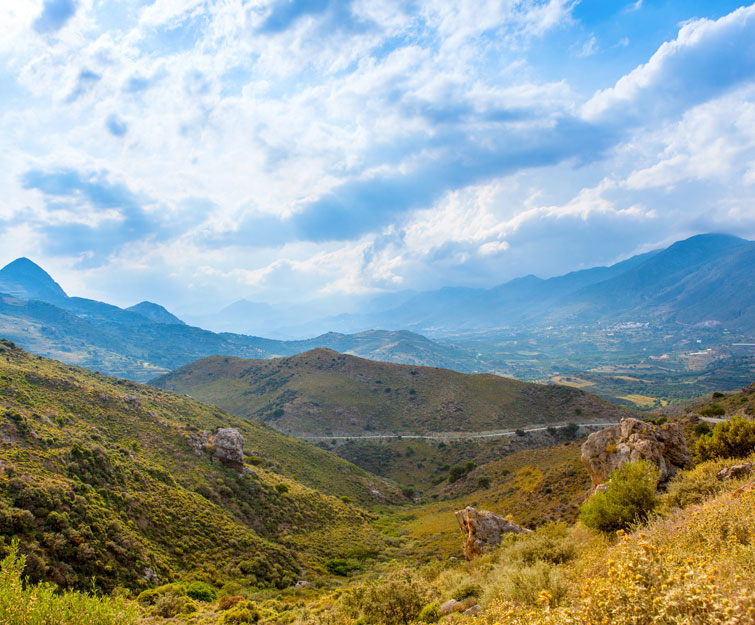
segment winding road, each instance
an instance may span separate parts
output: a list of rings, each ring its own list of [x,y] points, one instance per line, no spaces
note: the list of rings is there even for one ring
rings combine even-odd
[[[464,440],[490,438],[511,437],[516,436],[517,429],[513,430],[498,430],[475,432],[431,432],[424,434],[403,434],[399,433],[383,434],[365,434],[345,435],[341,434],[329,436],[287,432],[293,436],[310,441],[327,440],[364,440],[387,439],[403,439],[448,440]],[[558,429],[566,428],[570,424],[562,424],[558,425],[539,425],[532,427],[520,429],[526,433],[544,431],[551,427]],[[580,427],[599,428],[614,425],[618,422],[605,422],[603,423],[586,423],[576,424]]]

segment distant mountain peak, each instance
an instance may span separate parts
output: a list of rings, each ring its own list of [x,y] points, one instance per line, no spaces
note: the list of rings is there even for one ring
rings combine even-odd
[[[183,321],[171,313],[161,305],[148,301],[143,301],[126,309],[131,312],[138,314],[154,322],[171,325],[171,324],[186,325]]]
[[[25,257],[21,257],[8,264],[0,270],[0,291],[24,299],[36,299],[44,301],[56,301],[67,298],[67,294],[49,274],[37,264]]]

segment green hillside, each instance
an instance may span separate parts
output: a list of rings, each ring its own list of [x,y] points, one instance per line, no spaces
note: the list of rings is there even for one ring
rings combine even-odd
[[[469,375],[443,369],[376,362],[338,353],[325,349],[316,349],[296,356],[267,360],[249,360],[227,357],[210,357],[185,366],[154,381],[156,386],[188,394],[206,402],[215,404],[239,416],[259,419],[284,432],[330,436],[335,434],[435,432],[472,432],[514,428],[535,424],[616,421],[630,412],[577,389],[561,386],[531,384],[487,374]]]
[[[375,503],[376,489],[385,499],[395,496],[391,486],[327,452],[250,421],[236,418],[188,398],[150,387],[106,377],[26,353],[4,339],[0,344],[0,536],[5,544],[17,537],[27,558],[25,574],[33,580],[48,580],[67,587],[90,588],[93,576],[98,587],[108,591],[117,586],[136,589],[186,576],[215,581],[243,578],[251,586],[287,586],[296,581],[303,566],[322,571],[323,560],[344,554],[349,548],[384,547],[383,537],[373,528],[371,514],[347,502]],[[196,451],[191,440],[204,431],[214,432],[220,427],[235,427],[244,435],[245,470],[229,467],[214,459],[212,446]]]

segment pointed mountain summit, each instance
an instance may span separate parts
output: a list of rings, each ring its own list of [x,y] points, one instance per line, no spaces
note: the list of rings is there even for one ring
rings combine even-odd
[[[45,301],[59,301],[67,298],[67,294],[49,274],[37,264],[25,257],[21,257],[13,261],[0,270],[0,293],[5,293],[21,299],[33,299]]]
[[[135,305],[127,308],[126,310],[133,312],[157,323],[166,324],[171,324],[186,325],[185,322],[174,315],[161,305],[147,301],[143,301]]]

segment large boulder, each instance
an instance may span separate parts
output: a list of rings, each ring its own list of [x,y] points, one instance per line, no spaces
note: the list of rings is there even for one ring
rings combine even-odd
[[[753,471],[754,463],[745,463],[743,464],[735,465],[723,468],[717,474],[717,479],[724,481],[734,479],[740,479],[749,476]]]
[[[664,483],[680,469],[691,465],[691,458],[686,442],[682,425],[678,423],[667,423],[660,426],[632,418],[626,418],[618,424],[591,434],[582,446],[582,460],[591,478],[594,490],[598,485],[607,481],[613,471],[628,462],[643,460],[649,461],[660,469],[659,483]]]
[[[468,506],[462,510],[456,511],[455,514],[464,536],[463,551],[466,558],[470,560],[486,551],[499,545],[503,536],[508,533],[518,534],[523,533],[529,533],[530,531],[506,520],[503,516],[484,510],[479,510]]]
[[[229,466],[242,470],[244,465],[244,454],[243,450],[244,438],[237,428],[221,428],[216,432],[213,443],[215,447],[213,457],[216,459]]]

